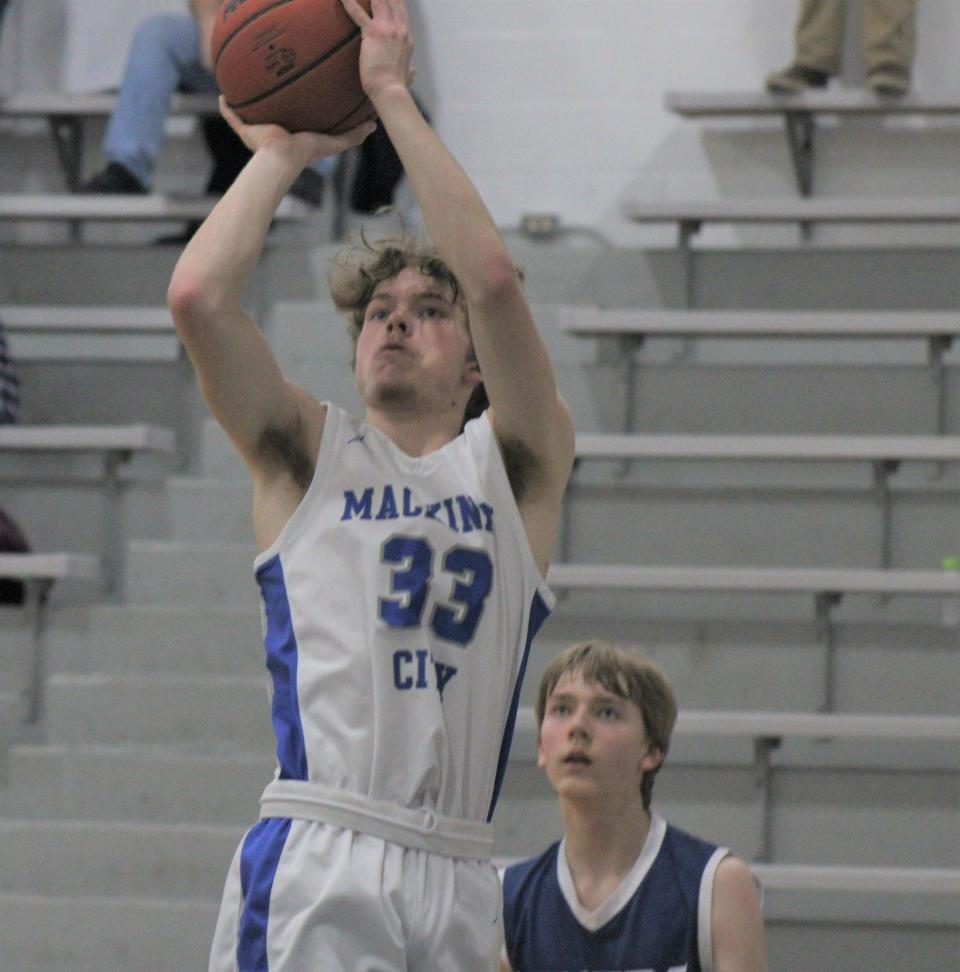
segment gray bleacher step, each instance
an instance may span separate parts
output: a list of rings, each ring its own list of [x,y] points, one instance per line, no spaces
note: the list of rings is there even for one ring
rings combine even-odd
[[[19,91],[0,99],[0,114],[13,117],[89,118],[110,115],[116,106],[118,96],[114,93],[73,93],[38,91]],[[169,108],[170,115],[216,115],[218,111],[217,97],[211,94],[177,93],[172,97]]]
[[[90,610],[90,655],[93,670],[115,674],[131,674],[137,672],[166,672],[253,675],[266,671],[259,612],[256,599],[252,597],[248,605],[219,607],[160,605],[95,605]]]
[[[55,744],[125,744],[230,746],[234,750],[270,752],[273,738],[269,712],[268,680],[265,671],[263,676],[203,675],[163,675],[155,674],[124,676],[62,674],[49,677],[46,688],[46,726],[49,740]]]
[[[175,361],[180,355],[180,343],[174,331],[170,314],[166,306],[115,306],[56,304],[0,304],[0,318],[7,329],[11,350],[16,360],[56,360],[60,361],[95,360]]]
[[[173,538],[185,540],[240,543],[252,541],[252,484],[248,478],[222,479],[185,477],[172,477],[167,479],[167,489]]]
[[[625,200],[622,211],[626,218],[639,222],[668,222],[697,224],[715,221],[729,223],[802,222],[819,223],[960,223],[960,196],[937,196],[817,197],[743,197],[667,200],[663,199],[629,198]]]
[[[714,91],[670,90],[664,91],[664,108],[683,117],[720,117],[738,115],[778,115],[790,112],[805,112],[819,114],[859,115],[868,114],[960,114],[960,100],[954,95],[917,92],[909,92],[902,97],[883,97],[862,88],[831,88],[822,90],[807,90],[788,95],[770,93],[762,90],[742,91]]]
[[[178,541],[132,541],[127,548],[125,599],[132,604],[193,604],[207,606],[257,604],[259,600],[253,573],[253,561],[256,551],[254,544],[201,544]]]
[[[104,898],[68,895],[40,896],[5,894],[0,895],[0,967],[6,972],[186,972],[206,967],[217,914],[216,900],[165,900]]]
[[[273,774],[275,762],[272,752],[254,754],[211,749],[175,750],[171,748],[140,746],[62,746],[18,745],[9,750],[9,785],[0,792],[0,811],[6,817],[116,821],[188,822],[248,826],[259,817],[259,795]]]
[[[186,221],[205,219],[217,201],[214,197],[190,197],[154,193],[146,195],[95,195],[52,193],[28,194],[24,193],[0,194],[0,220],[34,221],[39,220],[92,220],[129,222]],[[290,197],[285,197],[276,211],[276,220],[283,222],[304,220],[310,211],[306,204]]]
[[[217,900],[229,863],[245,829],[241,827],[201,825],[19,819],[0,819],[0,859],[5,863],[0,876],[0,893],[34,895],[94,895],[107,897],[182,898],[206,897]]]

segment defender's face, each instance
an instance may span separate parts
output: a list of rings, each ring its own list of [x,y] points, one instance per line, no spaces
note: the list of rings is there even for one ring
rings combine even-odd
[[[630,700],[610,692],[600,684],[586,681],[579,672],[569,672],[563,675],[548,698],[538,741],[538,760],[559,795],[566,798],[599,800],[610,807],[640,800],[640,784],[643,774],[659,765],[663,755],[650,745],[639,708]]]
[[[357,342],[355,375],[358,389],[367,404],[384,404],[414,400],[437,393],[447,397],[459,391],[470,370],[471,344],[463,307],[454,301],[450,288],[440,281],[425,276],[413,268],[405,268],[397,276],[378,285],[365,312],[364,322]]]

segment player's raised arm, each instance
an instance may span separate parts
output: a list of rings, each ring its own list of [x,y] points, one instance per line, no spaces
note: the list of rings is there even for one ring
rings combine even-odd
[[[168,301],[178,333],[197,372],[203,394],[211,410],[253,470],[262,467],[261,436],[268,426],[286,430],[297,427],[302,393],[286,382],[264,337],[241,305],[243,294],[259,258],[276,208],[300,172],[318,158],[339,153],[357,144],[374,129],[369,123],[341,136],[324,136],[311,133],[291,134],[275,125],[246,126],[221,102],[223,114],[255,154],[186,247],[174,271],[168,291]]]
[[[421,115],[408,89],[412,47],[404,0],[372,0],[370,16],[355,0],[341,0],[363,34],[360,61],[361,77],[366,91],[399,154],[420,204],[429,234],[440,255],[454,273],[466,298],[472,339],[491,406],[494,427],[502,444],[516,443],[531,461],[531,484],[538,503],[560,497],[569,475],[573,453],[572,421],[557,391],[553,369],[545,346],[535,326],[511,257],[490,215],[473,184]]]

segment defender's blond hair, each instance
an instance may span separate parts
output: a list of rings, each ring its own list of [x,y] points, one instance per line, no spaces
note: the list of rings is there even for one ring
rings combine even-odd
[[[677,714],[676,699],[666,676],[659,666],[638,651],[593,638],[570,646],[552,660],[541,677],[535,708],[538,734],[543,721],[548,700],[563,676],[567,674],[578,674],[587,682],[598,684],[608,691],[633,703],[640,710],[648,742],[666,756]],[[649,810],[654,779],[659,767],[644,773],[641,783],[641,792],[644,809]]]

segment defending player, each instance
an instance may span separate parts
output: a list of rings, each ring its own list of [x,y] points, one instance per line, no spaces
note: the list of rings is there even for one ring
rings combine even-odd
[[[406,245],[381,245],[353,275],[334,280],[334,294],[358,327],[355,371],[366,414],[358,420],[285,380],[267,344],[240,304],[276,207],[303,166],[361,141],[369,127],[337,139],[243,123],[224,112],[255,155],[184,251],[170,284],[169,303],[209,406],[245,459],[254,483],[255,572],[262,594],[279,768],[261,801],[261,819],[244,838],[229,873],[209,967],[214,970],[478,970],[495,968],[501,937],[499,881],[488,859],[492,848],[489,822],[503,773],[529,641],[553,604],[544,582],[573,455],[573,428],[509,255],[475,188],[425,122],[407,89],[412,44],[403,0],[373,0],[370,16],[353,0],[342,1],[362,31],[361,78],[413,185],[439,259],[422,256]],[[482,382],[492,405],[461,431],[465,410]]]
[[[540,856],[507,869],[503,878],[506,951],[500,967],[507,972],[559,972],[563,970],[667,970],[681,972],[767,972],[761,908],[752,874],[743,861],[666,823],[650,806],[654,778],[665,757],[677,711],[672,689],[660,669],[638,653],[597,640],[571,646],[551,662],[541,678],[535,711],[539,729],[538,760],[559,796],[565,837]]]

